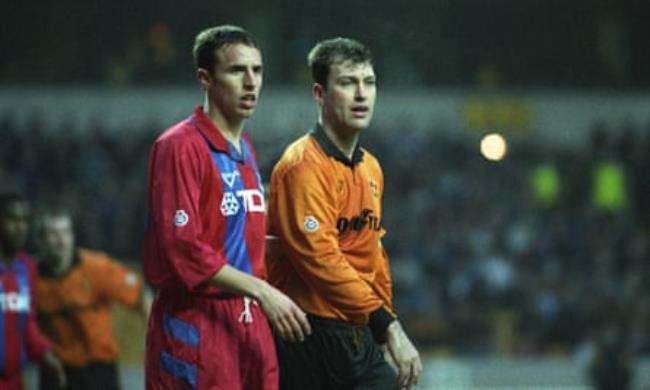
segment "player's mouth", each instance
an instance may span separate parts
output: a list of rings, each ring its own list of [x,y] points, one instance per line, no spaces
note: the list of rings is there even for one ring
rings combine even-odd
[[[366,117],[369,112],[369,107],[364,105],[356,105],[358,106],[353,106],[352,105],[351,110],[353,114],[353,117],[358,118],[362,118]]]
[[[243,108],[247,109],[251,109],[255,107],[256,105],[256,95],[254,94],[244,94],[240,99],[240,104]]]

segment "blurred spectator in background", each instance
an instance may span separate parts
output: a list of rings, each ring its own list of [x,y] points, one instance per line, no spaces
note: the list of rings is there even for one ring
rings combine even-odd
[[[21,251],[25,244],[28,232],[29,205],[21,195],[13,193],[2,193],[0,197],[0,311],[0,381],[0,389],[17,390],[22,388],[21,370],[27,359],[38,362],[51,371],[53,386],[64,387],[66,380],[62,365],[53,352],[51,347],[38,328],[36,318],[36,268],[29,256]]]
[[[105,254],[76,247],[72,218],[69,213],[63,211],[45,212],[40,218],[37,227],[37,242],[39,250],[39,280],[37,284],[39,323],[44,332],[52,341],[55,352],[63,362],[68,380],[68,389],[120,389],[117,370],[118,348],[111,329],[111,303],[118,302],[140,311],[144,320],[147,316],[151,298],[143,285],[141,277]],[[46,372],[41,372],[40,389],[56,389]]]
[[[627,350],[626,335],[620,323],[616,320],[612,320],[605,324],[598,334],[595,352],[590,368],[591,379],[596,389],[601,390],[624,390],[628,389],[631,382],[632,372],[632,359],[628,350]]]

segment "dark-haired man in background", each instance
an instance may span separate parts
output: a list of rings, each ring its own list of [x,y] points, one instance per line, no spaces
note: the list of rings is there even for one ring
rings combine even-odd
[[[61,364],[54,354],[49,344],[38,329],[36,318],[35,288],[37,273],[35,265],[29,256],[22,251],[26,242],[29,226],[29,204],[21,195],[12,193],[0,194],[0,389],[17,390],[22,388],[21,369],[28,359],[41,363],[54,373],[54,379],[58,387],[63,388],[66,382],[65,375]]]

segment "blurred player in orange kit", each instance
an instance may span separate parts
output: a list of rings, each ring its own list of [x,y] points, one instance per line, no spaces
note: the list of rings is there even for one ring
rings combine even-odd
[[[37,328],[35,300],[36,296],[35,288],[37,274],[36,267],[30,257],[21,251],[26,241],[28,230],[29,205],[21,195],[13,193],[2,193],[0,197],[0,390],[18,390],[22,388],[21,369],[28,359],[40,363],[52,372],[53,385],[61,388],[65,386],[65,374],[61,363],[56,357],[50,345]]]
[[[42,214],[37,227],[37,241],[39,248],[39,280],[37,284],[39,322],[44,332],[52,341],[54,350],[63,362],[68,380],[68,389],[119,389],[117,362],[119,351],[111,329],[111,304],[117,302],[138,310],[146,317],[150,301],[144,289],[141,277],[104,253],[76,247],[72,219],[69,213],[61,211]],[[45,372],[41,372],[41,389],[55,389]]]
[[[320,110],[320,119],[310,133],[300,138],[288,147],[273,171],[270,188],[269,221],[269,252],[266,259],[269,281],[288,294],[307,313],[313,332],[303,343],[293,343],[277,340],[281,389],[387,389],[408,388],[417,383],[422,370],[419,354],[404,332],[392,307],[391,282],[388,259],[380,241],[385,233],[382,223],[383,174],[378,160],[359,145],[360,132],[368,126],[373,114],[376,92],[376,78],[369,50],[359,42],[344,37],[319,42],[309,54],[308,59],[314,81],[312,92]],[[381,345],[385,343],[399,370],[398,376],[384,358]]]

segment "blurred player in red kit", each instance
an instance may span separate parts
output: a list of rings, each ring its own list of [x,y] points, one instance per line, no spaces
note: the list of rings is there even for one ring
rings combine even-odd
[[[35,265],[29,256],[21,251],[25,244],[28,231],[29,206],[26,200],[17,193],[0,194],[0,358],[0,390],[16,390],[22,388],[21,369],[28,359],[44,365],[54,373],[55,380],[62,389],[65,385],[65,375],[61,364],[54,354],[48,342],[42,335],[37,326],[35,311],[35,285],[37,273]]]
[[[252,144],[243,130],[245,120],[253,114],[262,84],[262,56],[252,36],[242,28],[227,25],[206,29],[196,36],[193,52],[197,67],[197,78],[205,93],[204,105],[196,109],[191,116],[168,129],[155,141],[149,157],[148,188],[149,218],[144,244],[144,271],[146,279],[157,289],[148,325],[145,375],[146,389],[276,389],[278,385],[278,366],[270,323],[281,338],[291,341],[302,340],[311,331],[305,313],[289,298],[264,280],[265,203],[263,189]]]

